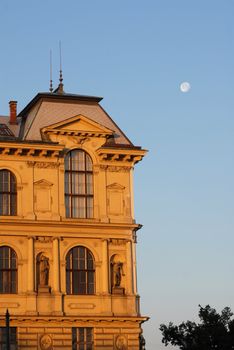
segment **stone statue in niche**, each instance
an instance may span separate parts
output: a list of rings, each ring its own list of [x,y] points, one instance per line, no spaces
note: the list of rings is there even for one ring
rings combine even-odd
[[[38,292],[43,293],[47,293],[50,291],[49,284],[49,275],[50,267],[49,258],[44,255],[44,253],[40,253],[37,258],[37,278]]]
[[[48,286],[49,276],[49,271],[50,267],[49,262],[49,258],[48,258],[42,254],[40,257],[39,266],[39,285],[42,286]]]
[[[111,266],[112,276],[112,292],[115,293],[120,294],[124,294],[124,288],[122,288],[121,284],[122,280],[122,276],[124,276],[123,265],[123,263],[119,261],[115,262],[112,262]]]
[[[119,262],[115,262],[117,263],[113,263],[113,269],[112,267],[113,275],[113,286],[116,287],[120,287],[121,285],[122,276],[123,270],[123,263]]]

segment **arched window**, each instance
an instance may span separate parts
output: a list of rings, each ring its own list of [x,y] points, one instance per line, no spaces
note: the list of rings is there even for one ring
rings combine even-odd
[[[66,155],[65,162],[65,195],[66,217],[71,218],[93,218],[93,172],[92,161],[90,157],[87,153],[82,150],[77,149],[71,151]]]
[[[17,215],[17,186],[16,179],[13,173],[5,169],[4,170],[0,170],[0,214],[1,216],[8,215]]]
[[[0,294],[9,293],[17,293],[17,256],[14,250],[11,248],[7,246],[3,246],[1,247],[0,248]]]
[[[66,257],[66,290],[67,294],[94,294],[95,288],[94,283],[95,285],[95,269],[93,256],[89,249],[82,246],[78,246],[71,249],[68,253]]]

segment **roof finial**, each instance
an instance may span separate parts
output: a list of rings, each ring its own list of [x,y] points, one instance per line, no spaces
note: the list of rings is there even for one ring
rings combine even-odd
[[[62,53],[61,44],[61,40],[59,41],[59,45],[60,61],[60,71],[59,80],[58,93],[62,93],[60,94],[64,93],[63,86],[63,81],[62,66]]]
[[[52,94],[53,90],[53,86],[52,75],[52,51],[50,48],[50,86],[49,90]]]

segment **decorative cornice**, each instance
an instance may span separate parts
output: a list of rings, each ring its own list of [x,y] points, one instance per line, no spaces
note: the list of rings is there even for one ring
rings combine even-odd
[[[77,317],[77,316],[34,316],[25,315],[25,316],[20,315],[18,316],[14,315],[10,315],[11,317],[11,321],[14,322],[20,323],[31,322],[40,323],[40,322],[44,323],[48,323],[57,322],[61,324],[63,322],[71,323],[80,322],[90,322],[88,323],[97,322],[110,322],[108,323],[118,322],[129,323],[127,322],[136,323],[142,323],[148,320],[149,318],[150,317],[135,316],[137,317],[132,316],[132,317],[127,316],[125,317],[115,316],[117,317],[104,316],[98,317],[100,316],[85,316],[87,317],[81,316]],[[0,321],[5,321],[5,315],[1,315],[0,317]]]
[[[59,157],[60,153],[63,149],[63,147],[57,145],[45,144],[37,144],[29,143],[27,144],[19,142],[15,143],[7,143],[1,142],[0,145],[0,155],[15,156],[25,156],[42,157],[46,157],[50,158],[55,157]]]
[[[61,221],[47,221],[39,220],[41,221],[30,220],[14,217],[4,217],[4,219],[0,217],[0,224],[8,227],[13,226],[17,226],[18,228],[27,226],[28,227],[33,227],[35,232],[37,226],[40,230],[44,229],[46,232],[48,228],[50,231],[52,227],[55,232],[62,229],[67,229],[69,233],[71,229],[77,228],[98,229],[104,229],[108,230],[112,229],[125,230],[137,230],[143,226],[139,224],[129,223],[106,223],[94,221],[94,222],[88,221],[68,220],[68,219]]]
[[[137,149],[126,149],[114,148],[110,149],[106,148],[100,148],[97,152],[101,160],[102,161],[107,162],[111,162],[118,161],[116,162],[135,164],[141,160],[143,158],[147,151],[145,150]]]
[[[97,132],[91,131],[93,132],[87,131],[68,130],[62,129],[63,130],[56,129],[52,129],[48,128],[43,131],[44,134],[51,134],[67,136],[74,136],[83,138],[98,137],[103,137],[108,138],[112,136],[108,133],[101,132]]]

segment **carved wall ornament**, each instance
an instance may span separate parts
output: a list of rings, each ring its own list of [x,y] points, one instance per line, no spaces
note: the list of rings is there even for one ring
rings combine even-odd
[[[43,243],[51,243],[53,239],[51,238],[53,237],[41,236],[37,236],[36,239],[38,242]]]
[[[59,167],[59,163],[55,162],[41,162],[31,161],[27,161],[27,166],[31,168],[31,167],[40,168],[57,168]]]
[[[75,136],[72,136],[68,137],[69,140],[75,144],[80,145],[81,145],[90,140],[88,137],[81,137]]]
[[[127,350],[127,339],[125,335],[118,335],[116,338],[115,342],[116,348],[118,350]]]
[[[132,167],[130,166],[112,166],[104,165],[100,165],[100,169],[102,170],[106,170],[112,172],[128,172],[130,171]]]
[[[110,243],[113,245],[119,245],[117,246],[121,245],[125,245],[127,241],[123,239],[110,239]]]
[[[46,334],[44,335],[42,335],[40,339],[40,346],[41,350],[48,350],[52,349],[52,339],[50,335]]]

